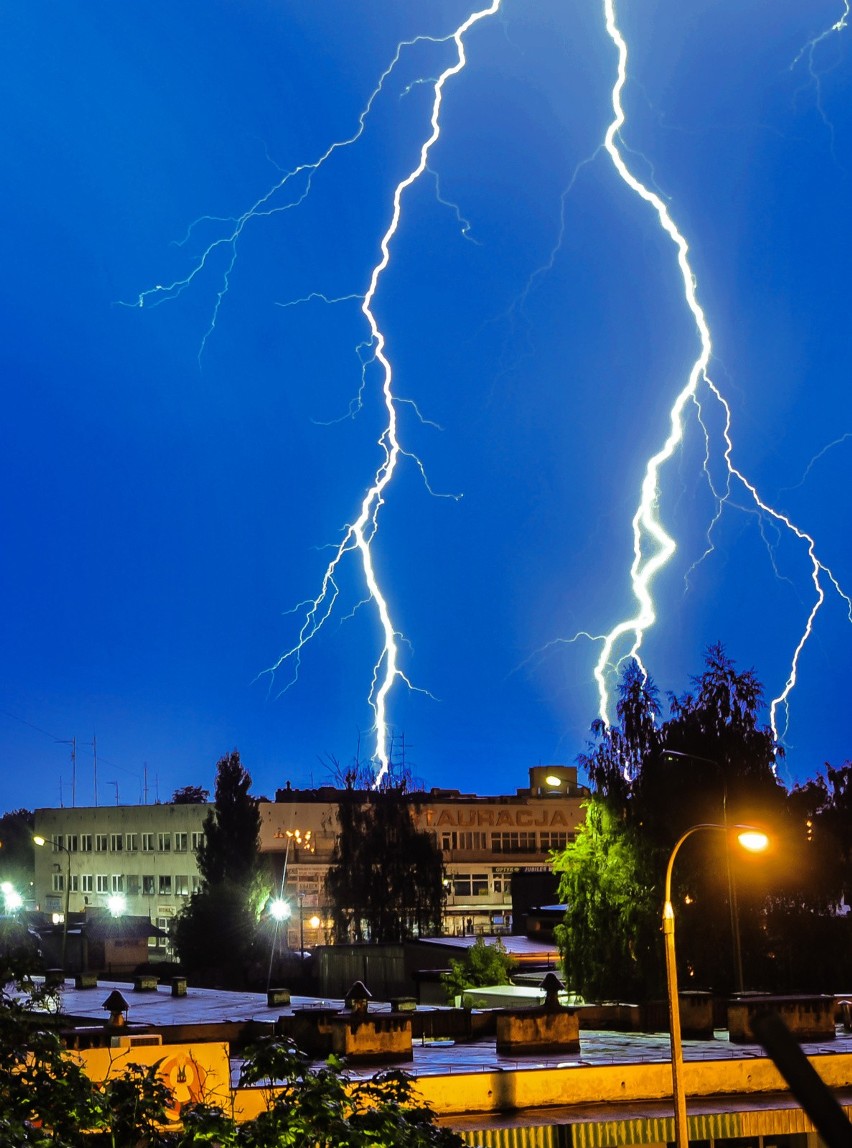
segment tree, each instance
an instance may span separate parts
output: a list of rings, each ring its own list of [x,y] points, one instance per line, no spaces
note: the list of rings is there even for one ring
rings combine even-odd
[[[706,652],[705,667],[686,694],[669,697],[670,717],[663,722],[656,687],[636,662],[627,663],[621,678],[616,725],[594,722],[592,745],[578,760],[589,774],[593,790],[585,823],[574,842],[557,858],[561,895],[569,906],[559,939],[572,989],[594,997],[652,996],[662,991],[663,964],[659,930],[663,877],[670,852],[682,832],[693,824],[776,820],[783,815],[785,795],[773,772],[779,751],[768,728],[760,724],[763,691],[752,670],[738,671],[718,644]],[[698,834],[685,843],[675,871],[673,896],[678,908],[678,952],[682,983],[728,991],[734,987],[733,942],[724,857],[716,834]],[[739,895],[739,923],[748,970],[765,971],[758,963],[768,882],[749,881],[747,868],[731,853],[732,872]]]
[[[97,1087],[65,1049],[53,1023],[58,1020],[56,991],[32,985],[33,964],[25,960],[6,974],[0,987],[0,1140],[5,1148],[128,1148],[187,1148],[202,1144],[226,1148],[277,1148],[284,1144],[316,1145],[320,1148],[463,1148],[459,1134],[436,1125],[433,1112],[419,1101],[411,1077],[396,1069],[381,1071],[370,1080],[352,1080],[335,1058],[316,1066],[290,1042],[270,1039],[246,1050],[240,1072],[240,1086],[259,1086],[265,1090],[266,1109],[255,1118],[238,1124],[232,1113],[217,1105],[202,1103],[181,1108],[181,1128],[169,1127],[168,1110],[173,1102],[170,1089],[158,1072],[159,1063],[146,1066],[128,1063]]]
[[[566,918],[556,931],[567,984],[590,999],[644,999],[661,991],[662,985],[657,918],[658,909],[651,852],[637,830],[625,823],[606,801],[594,797],[586,804],[586,818],[575,842],[554,860],[554,871],[560,874],[560,897],[567,904]]]
[[[501,985],[510,983],[510,973],[517,964],[517,960],[508,953],[505,946],[499,938],[488,944],[483,937],[478,937],[472,946],[467,949],[463,960],[450,959],[450,972],[442,974],[441,981],[451,1002],[468,988],[492,985]]]
[[[176,918],[173,930],[174,943],[181,963],[196,980],[242,987],[258,976],[261,963],[259,918],[269,895],[269,882],[260,861],[259,844],[260,816],[256,800],[250,795],[251,777],[243,767],[236,750],[221,759],[217,766],[214,805],[204,820],[204,841],[196,856],[203,883]]]
[[[171,804],[204,804],[208,802],[209,798],[209,790],[200,786],[188,785],[175,790],[171,799]]]
[[[0,819],[0,882],[9,882],[22,897],[27,898],[33,885],[35,872],[33,835],[34,827],[34,814],[25,808],[6,813]]]
[[[390,781],[377,790],[358,787],[363,778],[354,770],[349,773],[338,803],[339,832],[326,882],[337,942],[351,938],[356,941],[399,942],[407,937],[429,935],[440,930],[444,898],[442,854],[431,832],[416,829],[412,812],[417,795],[408,793],[405,780]]]

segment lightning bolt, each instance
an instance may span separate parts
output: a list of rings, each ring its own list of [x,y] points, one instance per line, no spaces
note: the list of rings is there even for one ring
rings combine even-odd
[[[463,38],[475,24],[499,10],[501,0],[494,0],[488,7],[472,13],[451,35],[457,50],[456,61],[443,71],[434,82],[429,135],[421,145],[418,163],[394,189],[391,220],[380,242],[380,258],[373,268],[361,309],[369,327],[374,360],[379,364],[382,376],[382,394],[388,422],[378,440],[382,458],[373,480],[362,499],[359,514],[353,523],[349,524],[325,571],[319,594],[309,605],[296,644],[283,654],[269,670],[272,675],[289,660],[299,661],[301,652],[331,613],[338,593],[335,577],[340,564],[348,552],[357,550],[370,600],[375,604],[382,635],[382,648],[374,665],[368,699],[374,715],[375,748],[373,759],[378,768],[375,782],[378,786],[389,768],[387,707],[389,693],[398,679],[414,689],[399,663],[399,634],[392,621],[387,599],[379,584],[374,565],[372,546],[378,527],[378,515],[402,451],[398,434],[398,400],[393,389],[393,368],[385,352],[386,340],[373,311],[373,304],[382,276],[390,261],[391,244],[400,226],[404,193],[428,170],[429,153],[440,136],[440,117],[445,83],[464,69],[467,61]]]
[[[821,33],[808,40],[798,53],[790,65],[790,70],[794,71],[803,59],[807,61],[807,70],[816,94],[815,100],[817,111],[830,134],[832,155],[834,155],[834,129],[825,112],[822,100],[822,93],[821,74],[815,66],[815,54],[819,45],[832,36],[840,33],[847,28],[849,18],[852,13],[850,6],[850,0],[843,0],[844,11],[837,21]]]
[[[372,668],[368,699],[374,718],[376,786],[389,769],[388,698],[397,682],[417,690],[400,665],[400,646],[404,639],[393,622],[387,596],[381,588],[374,561],[373,545],[378,529],[380,512],[401,457],[413,459],[429,492],[435,495],[419,458],[403,449],[399,433],[400,405],[409,403],[423,423],[430,425],[411,400],[395,393],[392,364],[386,352],[386,340],[372,306],[391,257],[392,244],[401,224],[404,195],[426,172],[435,180],[438,201],[454,209],[464,238],[470,239],[469,226],[457,207],[441,198],[438,177],[428,166],[429,156],[441,133],[441,111],[446,83],[466,67],[465,36],[477,23],[498,13],[502,0],[494,0],[487,6],[473,12],[451,33],[442,37],[422,35],[400,42],[360,113],[355,130],[348,137],[331,143],[319,157],[284,172],[279,180],[239,216],[229,219],[204,217],[191,227],[182,243],[186,243],[198,223],[225,224],[224,233],[208,245],[185,276],[141,292],[131,306],[155,306],[181,294],[212,266],[215,256],[224,251],[226,264],[217,291],[211,318],[200,345],[199,362],[216,327],[238,257],[240,239],[249,223],[297,208],[310,195],[313,178],[338,150],[355,145],[363,134],[368,117],[404,49],[423,42],[455,45],[455,60],[435,78],[416,80],[418,85],[432,86],[432,100],[428,134],[420,145],[418,162],[393,190],[390,221],[379,243],[379,258],[370,272],[366,292],[333,297],[317,291],[278,305],[287,307],[318,302],[329,305],[358,300],[369,333],[356,349],[361,368],[361,384],[344,417],[354,417],[361,408],[369,367],[378,364],[386,423],[378,439],[379,463],[362,499],[356,519],[344,527],[323,574],[318,593],[287,612],[302,617],[295,642],[265,672],[272,680],[287,665],[291,676],[281,693],[297,680],[303,651],[332,615],[339,596],[339,572],[348,555],[354,555],[363,576],[365,595],[353,608],[352,613],[371,603],[375,609],[381,634],[380,649]]]
[[[698,300],[697,282],[689,261],[689,246],[662,197],[634,176],[619,150],[620,136],[626,121],[622,97],[627,78],[628,47],[616,20],[615,0],[604,0],[605,26],[618,54],[617,76],[612,91],[613,118],[605,134],[604,147],[624,184],[655,211],[659,224],[676,249],[685,302],[694,321],[700,350],[671,409],[668,434],[662,446],[647,462],[636,511],[632,519],[633,555],[629,577],[637,608],[634,615],[619,622],[605,635],[594,673],[599,693],[600,717],[609,724],[609,679],[625,657],[634,657],[642,668],[640,649],[644,635],[657,619],[652,590],[654,579],[675,553],[676,544],[658,516],[661,472],[683,442],[687,407],[694,404],[708,445],[703,465],[718,504],[729,503],[732,481],[744,491],[754,511],[796,537],[806,548],[815,598],[792,656],[784,688],[770,703],[770,722],[774,738],[784,737],[788,715],[788,699],[796,684],[800,659],[825,598],[825,579],[845,602],[852,622],[852,602],[832,572],[817,556],[815,539],[784,514],[769,505],[733,460],[732,417],[730,406],[708,373],[713,349],[708,320]],[[709,431],[701,418],[700,393],[702,386],[723,410],[722,457],[728,475],[725,492],[716,492],[709,471]],[[616,649],[627,637],[630,649],[616,657]],[[779,709],[785,712],[785,727],[779,731]],[[835,28],[845,25],[845,15]],[[718,510],[711,526],[718,520]]]

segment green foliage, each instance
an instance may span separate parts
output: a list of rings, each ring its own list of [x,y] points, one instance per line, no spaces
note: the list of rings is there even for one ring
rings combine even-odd
[[[468,988],[492,985],[501,985],[510,983],[510,973],[517,964],[516,959],[509,954],[501,940],[497,938],[491,943],[487,943],[483,937],[478,937],[472,946],[468,948],[463,960],[450,959],[450,971],[441,975],[441,981],[451,1002]]]
[[[602,799],[592,798],[586,805],[586,818],[574,842],[554,860],[554,870],[560,874],[560,897],[568,906],[564,922],[556,931],[568,985],[590,999],[644,999],[662,990],[654,876],[649,870],[649,853],[641,838]]]
[[[175,919],[173,926],[173,942],[182,965],[198,983],[219,984],[234,988],[247,987],[261,974],[259,915],[268,896],[268,882],[260,859],[259,846],[260,816],[256,800],[250,796],[251,777],[241,765],[238,752],[234,751],[220,760],[217,766],[215,802],[204,823],[205,841],[197,853],[203,886],[190,899]]]
[[[704,672],[693,680],[691,692],[669,699],[671,716],[664,722],[655,686],[635,662],[627,664],[622,677],[615,726],[595,721],[591,749],[579,759],[594,787],[585,825],[555,863],[561,876],[560,895],[569,908],[558,938],[571,988],[590,998],[645,998],[660,993],[664,981],[659,926],[665,868],[671,850],[683,830],[698,823],[778,823],[784,816],[785,795],[773,772],[779,751],[768,728],[760,725],[762,690],[752,671],[738,671],[719,645],[707,650]],[[683,984],[725,992],[734,989],[733,954],[724,844],[714,833],[692,836],[678,857],[673,892],[678,919],[679,972]],[[738,895],[744,966],[748,976],[769,975],[761,956],[769,873],[764,867],[761,884],[732,851],[730,861]]]
[[[206,1144],[211,1148],[278,1148],[282,1145],[332,1148],[463,1148],[459,1135],[435,1125],[433,1113],[418,1101],[409,1075],[396,1070],[380,1072],[371,1080],[351,1081],[337,1058],[316,1066],[289,1042],[269,1040],[246,1052],[239,1084],[264,1088],[268,1109],[255,1119],[239,1124],[219,1106],[202,1103],[181,1110],[181,1128],[169,1126],[170,1091],[158,1074],[159,1063],[147,1066],[131,1064],[97,1087],[65,1051],[56,1032],[47,1026],[52,1014],[38,1011],[48,1005],[55,1010],[56,998],[24,977],[3,986],[0,1002],[0,1143],[5,1148],[190,1148]]]
[[[354,787],[355,776],[350,774],[338,804],[339,831],[331,866],[326,879],[337,941],[398,942],[408,937],[434,934],[440,930],[444,898],[442,855],[432,834],[415,828],[411,803],[417,799],[406,793],[405,785],[388,785],[376,791]]]
[[[410,1076],[398,1070],[381,1071],[371,1080],[350,1082],[339,1059],[332,1057],[322,1066],[313,1065],[290,1041],[270,1041],[249,1051],[241,1074],[240,1085],[259,1085],[267,1088],[269,1108],[254,1121],[246,1139],[238,1140],[251,1148],[277,1148],[281,1145],[315,1145],[331,1148],[461,1148],[462,1140],[455,1132],[435,1126],[432,1111],[417,1101]]]

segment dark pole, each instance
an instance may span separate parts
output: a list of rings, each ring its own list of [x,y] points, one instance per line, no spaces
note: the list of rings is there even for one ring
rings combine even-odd
[[[741,942],[736,884],[731,864],[730,844],[726,834],[725,856],[727,885],[732,937],[735,989],[739,993],[743,992],[743,975]],[[728,828],[727,806],[728,794],[726,779],[720,762],[697,755],[673,750],[663,747],[663,752],[666,756],[701,762],[712,765],[717,769],[722,787],[722,799],[723,827]]]
[[[305,894],[302,890],[298,893],[299,905],[299,920],[300,942],[300,961],[304,959],[304,930],[303,909],[303,905]]]

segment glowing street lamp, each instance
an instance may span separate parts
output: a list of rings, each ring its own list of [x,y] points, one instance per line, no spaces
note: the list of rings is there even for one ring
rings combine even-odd
[[[55,839],[49,841],[40,835],[33,835],[32,839],[36,846],[43,847],[49,843],[56,850],[64,852],[67,858],[65,881],[65,901],[60,965],[64,973],[66,957],[69,909],[71,874],[71,853],[66,846]]]
[[[122,894],[113,894],[107,898],[107,907],[112,917],[118,918],[125,913],[127,908],[126,897]]]
[[[289,919],[292,911],[289,903],[285,900],[279,898],[271,901],[269,905],[269,910],[270,914],[275,921],[279,923]]]
[[[23,905],[23,898],[13,887],[9,881],[0,883],[0,893],[2,893],[5,913],[10,914],[19,910]]]
[[[686,830],[677,841],[668,860],[665,882],[665,898],[662,920],[665,948],[668,1000],[670,1023],[670,1037],[675,1129],[675,1141],[678,1148],[688,1148],[687,1118],[683,1072],[683,1061],[677,980],[675,942],[674,915],[671,899],[671,883],[674,860],[681,846],[690,835],[703,830],[716,830],[729,834],[729,826],[716,824],[699,824]],[[760,852],[766,849],[769,843],[767,835],[753,826],[739,825],[730,828],[737,833],[737,842],[750,852]]]

